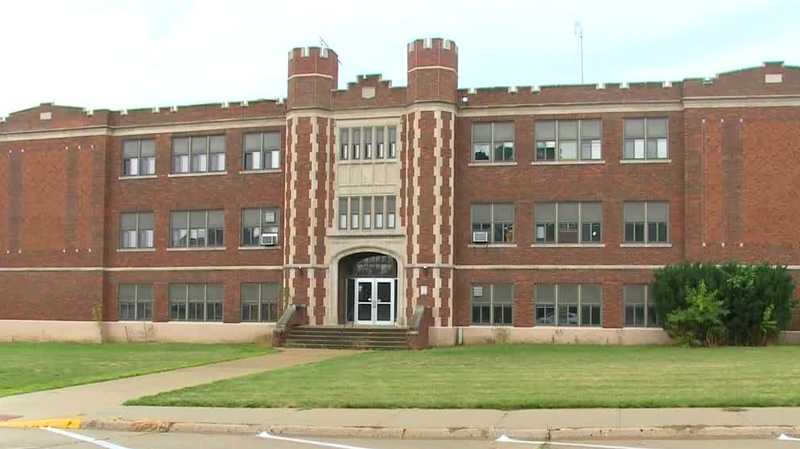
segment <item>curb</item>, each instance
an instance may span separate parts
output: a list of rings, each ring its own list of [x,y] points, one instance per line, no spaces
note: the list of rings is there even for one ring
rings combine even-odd
[[[134,421],[118,419],[109,420],[91,419],[80,422],[80,428],[85,429],[146,432],[208,433],[223,434],[257,434],[265,431],[275,435],[338,438],[411,439],[488,440],[493,440],[505,435],[517,438],[545,441],[578,440],[681,439],[700,439],[723,438],[729,439],[750,438],[774,438],[782,434],[800,434],[800,426],[674,426],[627,428],[578,428],[536,429],[528,428],[506,429],[487,427],[429,428],[287,425],[233,424],[194,422],[178,422],[143,420]]]

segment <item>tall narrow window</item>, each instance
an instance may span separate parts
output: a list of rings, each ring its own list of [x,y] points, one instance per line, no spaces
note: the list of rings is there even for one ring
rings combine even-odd
[[[351,153],[352,159],[356,160],[361,159],[361,132],[360,128],[351,128]]]
[[[396,127],[392,126],[388,128],[388,151],[387,155],[388,159],[395,159],[397,155],[397,148]]]
[[[384,226],[384,197],[380,196],[376,196],[374,199],[374,229],[382,229]]]
[[[350,200],[350,229],[359,229],[360,225],[360,197],[351,197]]]
[[[340,148],[340,160],[349,160],[350,148],[349,150],[350,134],[349,129],[344,128],[340,130],[340,137],[341,141]]]
[[[339,229],[344,230],[348,229],[348,198],[339,198],[339,205],[338,209],[339,215]]]
[[[541,284],[537,284],[535,290],[535,306],[536,324],[543,325],[556,325],[556,300],[555,285]]]
[[[155,141],[151,139],[144,139],[140,140],[127,140],[123,142],[123,176],[147,176],[155,174]]]
[[[387,229],[394,229],[396,226],[396,222],[395,205],[396,201],[395,196],[386,196],[386,225]]]
[[[190,138],[177,138],[173,140],[173,166],[172,171],[177,174],[190,172]]]
[[[625,226],[624,230],[626,243],[669,243],[669,204],[665,202],[625,202],[624,207],[624,218]]]
[[[363,229],[367,230],[372,228],[372,197],[366,196],[361,198],[362,208],[362,223]]]
[[[375,159],[383,159],[386,157],[385,144],[385,133],[386,127],[376,127],[375,130],[376,141],[375,154]]]
[[[668,158],[668,118],[641,118],[637,119],[624,119],[624,138],[623,159],[632,160],[655,160]]]
[[[152,212],[135,212],[133,213],[124,213],[120,215],[120,248],[125,249],[150,248],[154,247],[154,221]]]
[[[578,160],[578,121],[557,121],[558,129],[558,152],[560,160]]]
[[[364,159],[367,160],[372,159],[373,155],[373,127],[367,127],[363,128],[364,138],[363,137],[364,143]]]
[[[144,321],[152,319],[153,288],[151,284],[119,284],[118,289],[119,321]]]
[[[556,243],[556,203],[536,203],[534,206],[535,232],[535,241],[538,243]]]
[[[225,136],[211,136],[209,140],[210,166],[209,171],[214,172],[220,172],[225,171]]]
[[[581,239],[581,243],[595,243],[602,242],[602,208],[601,203],[580,203]]]
[[[242,246],[249,247],[259,246],[262,244],[261,239],[262,235],[272,235],[275,240],[273,244],[277,244],[277,240],[279,235],[279,210],[276,208],[250,208],[248,209],[243,209],[242,216]]]

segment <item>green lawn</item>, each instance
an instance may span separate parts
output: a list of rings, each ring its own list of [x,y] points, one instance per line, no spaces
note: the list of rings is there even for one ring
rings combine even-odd
[[[696,349],[672,347],[620,347],[549,345],[498,345],[439,349],[414,352],[371,352],[174,391],[130,401],[129,405],[256,407],[445,408],[493,408],[502,409],[583,407],[683,407],[800,406],[800,347],[736,348]]]
[[[148,344],[125,343],[121,344],[35,343],[0,343],[0,397],[16,394],[95,382],[223,361],[265,354],[271,352],[271,348],[255,345]]]

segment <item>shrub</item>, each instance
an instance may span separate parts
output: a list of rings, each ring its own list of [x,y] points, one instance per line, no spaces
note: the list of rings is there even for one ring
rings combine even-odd
[[[705,282],[701,280],[698,287],[688,289],[686,297],[687,307],[673,311],[666,317],[665,328],[671,336],[684,344],[695,346],[715,346],[724,342],[726,333],[724,318],[728,313],[719,297],[719,291],[708,291]]]
[[[785,329],[789,326],[794,305],[794,282],[785,267],[766,265],[748,265],[729,263],[720,266],[711,264],[687,264],[669,266],[656,271],[653,289],[653,297],[658,315],[662,317],[668,317],[675,311],[685,310],[689,307],[688,295],[703,283],[707,292],[717,293],[723,308],[728,312],[723,319],[725,331],[724,339],[728,344],[739,345],[764,345],[775,339],[780,331]]]

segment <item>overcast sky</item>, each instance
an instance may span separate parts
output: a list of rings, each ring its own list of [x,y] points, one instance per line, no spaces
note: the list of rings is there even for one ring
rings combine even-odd
[[[760,65],[763,61],[782,60],[800,66],[800,0],[751,1],[725,0],[551,1],[469,1],[408,0],[387,2],[330,0],[254,1],[82,1],[48,2],[16,0],[0,5],[0,116],[45,102],[99,109],[116,109],[286,97],[287,52],[291,47],[317,45],[321,35],[341,58],[339,88],[363,73],[381,73],[397,85],[406,85],[405,44],[415,38],[435,36],[456,40],[460,54],[460,87],[567,84],[579,81],[578,48],[573,26],[577,19],[584,29],[585,82],[656,81],[711,76],[720,72]]]

